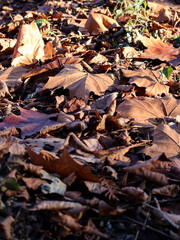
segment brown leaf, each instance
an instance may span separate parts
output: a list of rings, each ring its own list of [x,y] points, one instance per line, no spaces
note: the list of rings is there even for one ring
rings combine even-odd
[[[73,65],[68,65],[59,73],[55,76],[54,77],[50,77],[49,80],[43,88],[42,90],[48,89],[53,90],[55,90],[63,86],[65,88],[69,88],[70,98],[72,98],[75,96],[80,99],[81,98],[85,100],[85,102],[87,102],[89,95],[91,91],[98,95],[102,95],[114,82],[108,75],[102,74],[90,74],[86,72],[83,72],[83,67],[79,64],[71,64]]]
[[[154,182],[160,185],[164,186],[168,184],[168,178],[162,173],[165,173],[170,172],[171,168],[171,161],[168,159],[166,157],[163,153],[162,155],[151,159],[146,161],[142,163],[138,163],[134,165],[129,167],[125,167],[124,170],[131,173],[135,174],[144,178],[151,182]]]
[[[87,233],[91,235],[95,235],[100,237],[103,238],[108,239],[108,235],[105,234],[101,232],[97,229],[95,225],[92,221],[91,218],[88,222],[88,224],[84,227],[83,232]]]
[[[108,31],[108,28],[112,29],[114,27],[118,27],[119,25],[115,20],[103,14],[95,13],[91,12],[93,13],[90,13],[85,25],[85,27],[89,32],[90,34],[93,33],[97,34],[101,32],[105,32]]]
[[[164,152],[167,157],[173,157],[179,155],[180,151],[180,134],[173,129],[168,125],[163,123],[162,123],[158,125],[154,132],[154,136],[153,145],[149,147],[147,147],[141,151],[150,156],[153,157],[160,155]]]
[[[173,66],[177,66],[180,62],[180,49],[178,48],[174,48],[173,45],[167,42],[166,43],[159,39],[144,37],[146,36],[139,35],[137,39],[138,40],[140,40],[147,49],[138,57],[142,58],[153,59],[158,59],[162,61],[165,61],[172,64]]]
[[[4,232],[5,239],[9,240],[12,239],[11,228],[11,224],[15,221],[13,217],[11,216],[6,217],[2,222],[1,220],[0,225]]]
[[[82,207],[82,205],[78,203],[74,202],[64,201],[46,200],[42,201],[36,205],[31,210],[35,211],[38,210],[59,210],[73,208]]]
[[[20,28],[17,40],[12,59],[12,66],[16,66],[29,65],[35,63],[36,63],[36,61],[41,59],[44,55],[44,42],[35,21],[34,21],[30,24],[22,24]]]
[[[39,178],[29,177],[30,178],[24,177],[22,179],[25,183],[28,188],[33,190],[35,191],[43,184],[47,183],[47,181],[45,180],[43,180]]]
[[[75,172],[79,178],[86,180],[93,181],[97,182],[99,180],[99,176],[95,175],[91,172],[91,168],[90,165],[82,165],[74,160],[69,154],[65,148],[62,155],[62,157],[54,159],[51,161],[47,161],[41,154],[37,154],[28,147],[27,146],[27,151],[31,161],[33,164],[43,166],[44,170],[45,170],[48,172],[54,173],[58,173],[61,177],[66,177],[73,172]]]
[[[12,97],[10,93],[9,92],[8,88],[6,84],[7,83],[1,80],[0,81],[0,98],[11,97]]]
[[[21,115],[19,115],[11,114],[10,116],[6,116],[3,122],[1,123],[0,124],[0,129],[9,128],[13,126],[14,126],[21,129],[21,137],[23,138],[26,136],[30,136],[37,133],[38,132],[45,126],[49,126],[56,125],[58,122],[53,121],[48,118],[52,115],[49,115],[38,112],[30,110],[26,110],[22,108],[19,107],[20,112],[21,110]]]
[[[139,87],[141,87],[145,88],[145,94],[148,96],[154,96],[156,97],[169,94],[169,86],[167,86],[161,83],[162,76],[160,75],[159,71],[152,71],[147,69],[137,70],[132,70],[134,71],[128,70],[124,70],[123,68],[122,73],[123,71],[123,76],[130,78],[129,83],[134,84],[135,84]]]
[[[152,189],[152,193],[153,195],[157,194],[162,195],[175,197],[177,196],[180,190],[180,187],[178,185],[174,184],[170,185],[169,185],[159,188],[154,188]]]
[[[22,83],[21,78],[23,74],[27,73],[27,69],[20,66],[18,67],[10,67],[1,74],[0,77],[1,80],[5,81],[5,82],[9,88],[11,88],[13,90],[21,86]]]
[[[165,116],[172,116],[176,117],[179,114],[180,110],[180,100],[176,99],[171,95],[169,95],[162,98],[150,98],[146,97],[127,99],[123,102],[119,104],[116,110],[118,112],[117,117],[120,115],[121,116],[130,118],[134,118],[136,122],[149,123],[148,120],[157,118],[161,118]]]
[[[133,199],[140,201],[147,201],[148,199],[148,195],[141,189],[137,187],[138,188],[132,187],[123,187],[125,188],[121,188],[121,191],[129,196]]]

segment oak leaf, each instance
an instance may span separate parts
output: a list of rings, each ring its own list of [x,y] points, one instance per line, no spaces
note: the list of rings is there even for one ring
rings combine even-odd
[[[62,155],[60,158],[55,158],[50,161],[51,160],[46,160],[42,154],[37,154],[33,151],[27,146],[27,151],[31,161],[34,165],[38,165],[43,166],[44,170],[51,173],[56,173],[60,175],[62,177],[66,177],[73,172],[75,172],[79,178],[86,180],[93,181],[97,182],[99,180],[99,176],[95,175],[91,172],[91,168],[90,165],[83,165],[80,163],[74,160],[69,154],[65,148]]]
[[[35,63],[39,60],[44,56],[44,42],[42,38],[42,36],[34,20],[31,24],[22,24],[20,28],[17,40],[12,59],[12,66],[16,66],[29,65]]]
[[[137,40],[140,40],[147,49],[145,49],[144,53],[143,53],[138,57],[142,58],[153,59],[158,59],[162,61],[165,61],[172,64],[173,66],[177,66],[180,62],[180,49],[178,48],[174,48],[173,45],[167,42],[163,42],[162,40],[153,38],[149,38],[145,36],[143,36],[139,34]]]
[[[121,116],[129,118],[134,118],[135,121],[141,123],[148,123],[149,120],[166,116],[170,116],[175,117],[179,114],[180,110],[180,100],[176,99],[171,95],[169,95],[162,98],[155,98],[143,97],[139,98],[125,99],[124,102],[120,103],[115,111],[119,112],[117,114],[117,118],[119,115]]]
[[[42,90],[50,89],[51,90],[55,90],[61,87],[68,88],[69,90],[70,98],[71,98],[75,97],[84,99],[86,103],[87,102],[89,95],[91,91],[98,95],[102,95],[114,82],[108,75],[104,74],[90,74],[86,72],[84,72],[82,66],[79,64],[73,64],[71,65],[66,65],[64,69],[54,77],[50,77],[48,82],[45,85]]]
[[[19,107],[19,109],[21,113],[21,115],[16,115],[12,113],[11,115],[5,117],[4,121],[0,123],[0,129],[2,129],[9,128],[13,126],[21,129],[21,137],[24,138],[27,136],[30,136],[37,133],[38,132],[45,126],[49,126],[56,125],[58,122],[50,120],[51,115],[46,114],[30,110],[26,110],[22,108]]]
[[[152,71],[147,69],[143,70],[124,70],[123,68],[122,73],[123,71],[123,76],[130,78],[129,83],[134,84],[135,84],[139,87],[141,87],[145,88],[145,94],[148,96],[155,96],[155,97],[169,94],[169,86],[167,86],[161,83],[162,76],[161,75],[159,72],[160,71]]]
[[[119,25],[116,20],[113,19],[103,14],[95,13],[91,12],[93,13],[90,13],[88,18],[85,24],[85,28],[87,29],[90,34],[93,33],[97,34],[101,32],[105,32],[109,30],[107,29],[112,29],[114,27],[118,27]]]

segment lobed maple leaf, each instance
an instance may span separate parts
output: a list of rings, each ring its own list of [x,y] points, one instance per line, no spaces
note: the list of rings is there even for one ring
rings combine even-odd
[[[134,118],[135,121],[140,122],[146,122],[149,120],[166,116],[170,116],[175,117],[179,114],[180,110],[180,100],[176,99],[171,95],[169,95],[162,98],[156,98],[142,97],[138,98],[126,99],[121,103],[119,104],[116,110],[118,112],[117,116],[121,116],[129,118]]]
[[[123,71],[123,76],[130,78],[129,83],[134,84],[135,84],[139,87],[144,87],[145,89],[145,94],[148,96],[155,96],[155,97],[169,94],[169,86],[167,86],[161,83],[162,76],[161,75],[159,72],[160,71],[153,71],[146,69],[131,71],[133,70],[124,70],[123,68],[122,73]]]
[[[91,74],[83,71],[82,65],[78,64],[72,64],[70,65],[66,65],[64,69],[54,77],[50,77],[48,81],[45,85],[42,90],[50,89],[51,90],[55,90],[61,87],[68,88],[69,90],[70,98],[71,98],[75,97],[84,99],[86,103],[87,102],[89,95],[91,91],[98,95],[102,95],[109,87],[113,85],[114,81],[108,75],[104,74]]]
[[[174,48],[173,45],[167,42],[166,43],[159,39],[151,38],[138,34],[138,36],[137,40],[140,40],[147,49],[144,50],[144,54],[143,52],[139,57],[141,58],[154,59],[158,59],[162,61],[165,61],[172,64],[173,66],[177,66],[180,62],[180,48]]]

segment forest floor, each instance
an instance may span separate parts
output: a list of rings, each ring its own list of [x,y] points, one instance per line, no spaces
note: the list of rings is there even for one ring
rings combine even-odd
[[[33,0],[5,0],[0,2],[0,178],[0,239],[17,240],[53,240],[57,239],[90,240],[110,239],[115,240],[180,240],[180,7],[177,0],[152,1],[136,0],[74,0],[70,1],[46,0],[39,1]]]

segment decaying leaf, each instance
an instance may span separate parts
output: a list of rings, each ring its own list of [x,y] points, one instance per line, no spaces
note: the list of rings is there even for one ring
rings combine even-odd
[[[32,211],[41,210],[59,210],[72,208],[81,207],[82,205],[78,203],[65,201],[57,201],[53,200],[53,201],[48,200],[46,201],[47,200],[43,201],[34,206],[35,207],[31,209]]]
[[[141,189],[137,187],[138,188],[132,187],[123,187],[121,190],[122,192],[128,195],[132,198],[138,201],[147,201],[148,199],[148,195]]]
[[[11,216],[6,217],[2,222],[1,220],[0,225],[4,232],[4,236],[2,237],[4,237],[8,240],[12,239],[12,231],[11,226],[14,221],[15,221],[13,217]]]
[[[180,187],[178,185],[174,184],[170,185],[169,185],[159,188],[154,188],[152,189],[152,193],[153,195],[157,194],[162,195],[175,197],[177,196],[180,190]]]
[[[83,69],[80,64],[74,64],[70,65],[67,65],[60,73],[53,77],[51,77],[42,90],[48,89],[53,90],[57,89],[61,87],[68,88],[70,94],[70,98],[72,98],[75,96],[80,99],[81,98],[85,100],[87,102],[89,95],[90,92],[93,92],[98,95],[102,95],[114,82],[110,77],[104,74],[90,74],[86,72],[83,72]]]
[[[170,172],[171,168],[171,161],[168,159],[166,157],[163,153],[162,155],[151,159],[141,163],[138,163],[132,166],[126,167],[125,166],[124,170],[130,173],[132,173],[142,177],[148,180],[148,181],[157,183],[158,185],[165,186],[168,184],[168,178],[164,173]]]
[[[85,28],[90,32],[88,33],[93,33],[98,34],[96,33],[104,32],[108,31],[108,28],[111,29],[114,27],[118,27],[119,25],[116,20],[113,19],[103,14],[96,13],[92,12],[93,13],[90,13],[85,25]]]

